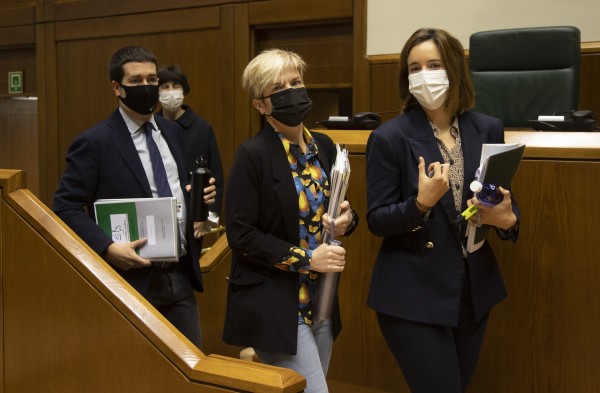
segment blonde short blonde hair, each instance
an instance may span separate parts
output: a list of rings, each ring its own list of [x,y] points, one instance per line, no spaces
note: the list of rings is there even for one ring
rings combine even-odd
[[[272,84],[276,82],[277,78],[287,69],[294,69],[299,71],[301,78],[306,68],[306,64],[299,55],[294,52],[278,49],[269,49],[262,52],[249,62],[244,71],[242,78],[242,85],[252,98],[261,98],[265,89]]]

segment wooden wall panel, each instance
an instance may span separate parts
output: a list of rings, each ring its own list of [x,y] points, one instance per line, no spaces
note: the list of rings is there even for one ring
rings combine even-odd
[[[513,184],[513,189],[523,215],[520,238],[515,245],[499,241],[495,236],[491,240],[507,285],[509,297],[493,310],[479,365],[474,377],[473,392],[546,392],[565,393],[576,392],[589,393],[596,392],[600,381],[597,369],[600,359],[600,345],[596,339],[597,327],[600,323],[600,307],[597,300],[600,295],[600,254],[596,245],[598,241],[596,224],[600,221],[600,213],[594,208],[600,201],[598,193],[590,192],[587,179],[600,177],[600,162],[574,162],[550,160],[532,161],[526,160],[521,166]]]
[[[326,87],[330,88],[341,87],[352,87],[352,56],[353,52],[352,27],[351,23],[339,23],[330,25],[293,27],[285,26],[274,28],[257,29],[256,33],[257,45],[257,53],[270,48],[278,48],[293,51],[301,55],[308,66],[305,78],[305,83],[308,88]]]
[[[384,121],[388,120],[399,114],[400,110],[400,102],[398,92],[398,81],[399,67],[397,62],[385,63],[373,63],[371,66],[370,80],[371,104],[370,110],[379,113]]]
[[[21,48],[2,49],[0,45],[0,97],[29,96],[36,96],[37,91],[36,80],[36,63],[35,50],[34,46]],[[24,90],[22,94],[8,94],[8,71],[23,71],[23,76]]]
[[[27,181],[32,192],[39,193],[39,171],[38,150],[37,101],[33,100],[14,99],[4,98],[0,100],[0,142],[0,168],[25,170],[27,173]]]
[[[25,25],[34,23],[35,12],[35,8],[31,2],[32,1],[22,1],[22,6],[15,7],[11,7],[0,3],[0,26],[4,27],[7,26],[12,26]]]
[[[247,0],[173,0],[166,2],[163,0],[130,0],[126,1],[116,0],[105,0],[101,1],[93,0],[79,0],[65,1],[55,0],[55,4],[52,18],[58,21],[74,20],[90,18],[106,17],[120,15],[128,15],[159,11],[166,11],[182,9],[192,9],[200,7],[216,6],[243,2]]]
[[[35,42],[35,29],[33,25],[24,25],[20,26],[16,26],[4,27],[0,28],[0,47],[4,47],[17,46],[17,47],[32,46]]]
[[[585,53],[581,55],[580,72],[580,91],[579,108],[590,110],[596,115],[596,119],[600,119],[600,99],[598,99],[598,93],[600,90],[600,49],[597,49],[597,53]],[[600,46],[599,42],[597,46]]]
[[[353,0],[331,0],[327,1],[315,0],[294,0],[293,2],[289,0],[271,0],[269,1],[255,1],[249,2],[248,15],[248,19],[251,26],[275,24],[294,23],[332,20],[336,20],[353,17]]]
[[[181,10],[157,12],[119,16],[114,16],[106,18],[80,19],[72,21],[57,23],[56,28],[56,41],[62,41],[88,39],[107,37],[118,37],[144,35],[155,33],[174,32],[182,32],[193,30],[216,28],[220,27],[220,11],[218,7],[208,7],[189,10]]]

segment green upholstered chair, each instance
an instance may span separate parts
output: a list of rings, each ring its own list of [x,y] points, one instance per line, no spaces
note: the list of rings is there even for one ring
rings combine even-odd
[[[469,58],[472,78],[476,93],[476,105],[474,110],[494,116],[502,119],[506,127],[528,127],[528,121],[537,119],[539,115],[562,115],[578,108],[579,87],[580,33],[578,28],[569,26],[557,27],[519,28],[478,32],[470,35]]]

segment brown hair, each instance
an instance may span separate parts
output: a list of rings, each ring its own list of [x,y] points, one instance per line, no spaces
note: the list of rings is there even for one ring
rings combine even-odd
[[[445,110],[451,114],[461,113],[472,108],[475,102],[475,94],[464,53],[464,49],[459,40],[454,37],[444,30],[429,28],[421,28],[412,34],[404,46],[400,54],[400,70],[398,84],[403,113],[414,107],[419,106],[418,102],[409,91],[408,74],[409,76],[408,59],[410,51],[416,46],[429,40],[433,41],[439,50],[444,67],[448,76],[449,86],[447,99],[444,104]]]

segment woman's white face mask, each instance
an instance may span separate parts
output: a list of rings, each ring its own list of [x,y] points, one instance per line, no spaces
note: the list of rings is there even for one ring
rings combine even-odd
[[[445,70],[424,70],[408,75],[409,83],[409,92],[416,98],[420,105],[428,109],[433,110],[438,109],[444,102],[447,96],[449,85],[447,74]]]
[[[159,100],[163,109],[171,112],[175,112],[179,110],[182,106],[184,97],[183,90],[169,90],[165,91],[159,91]]]

